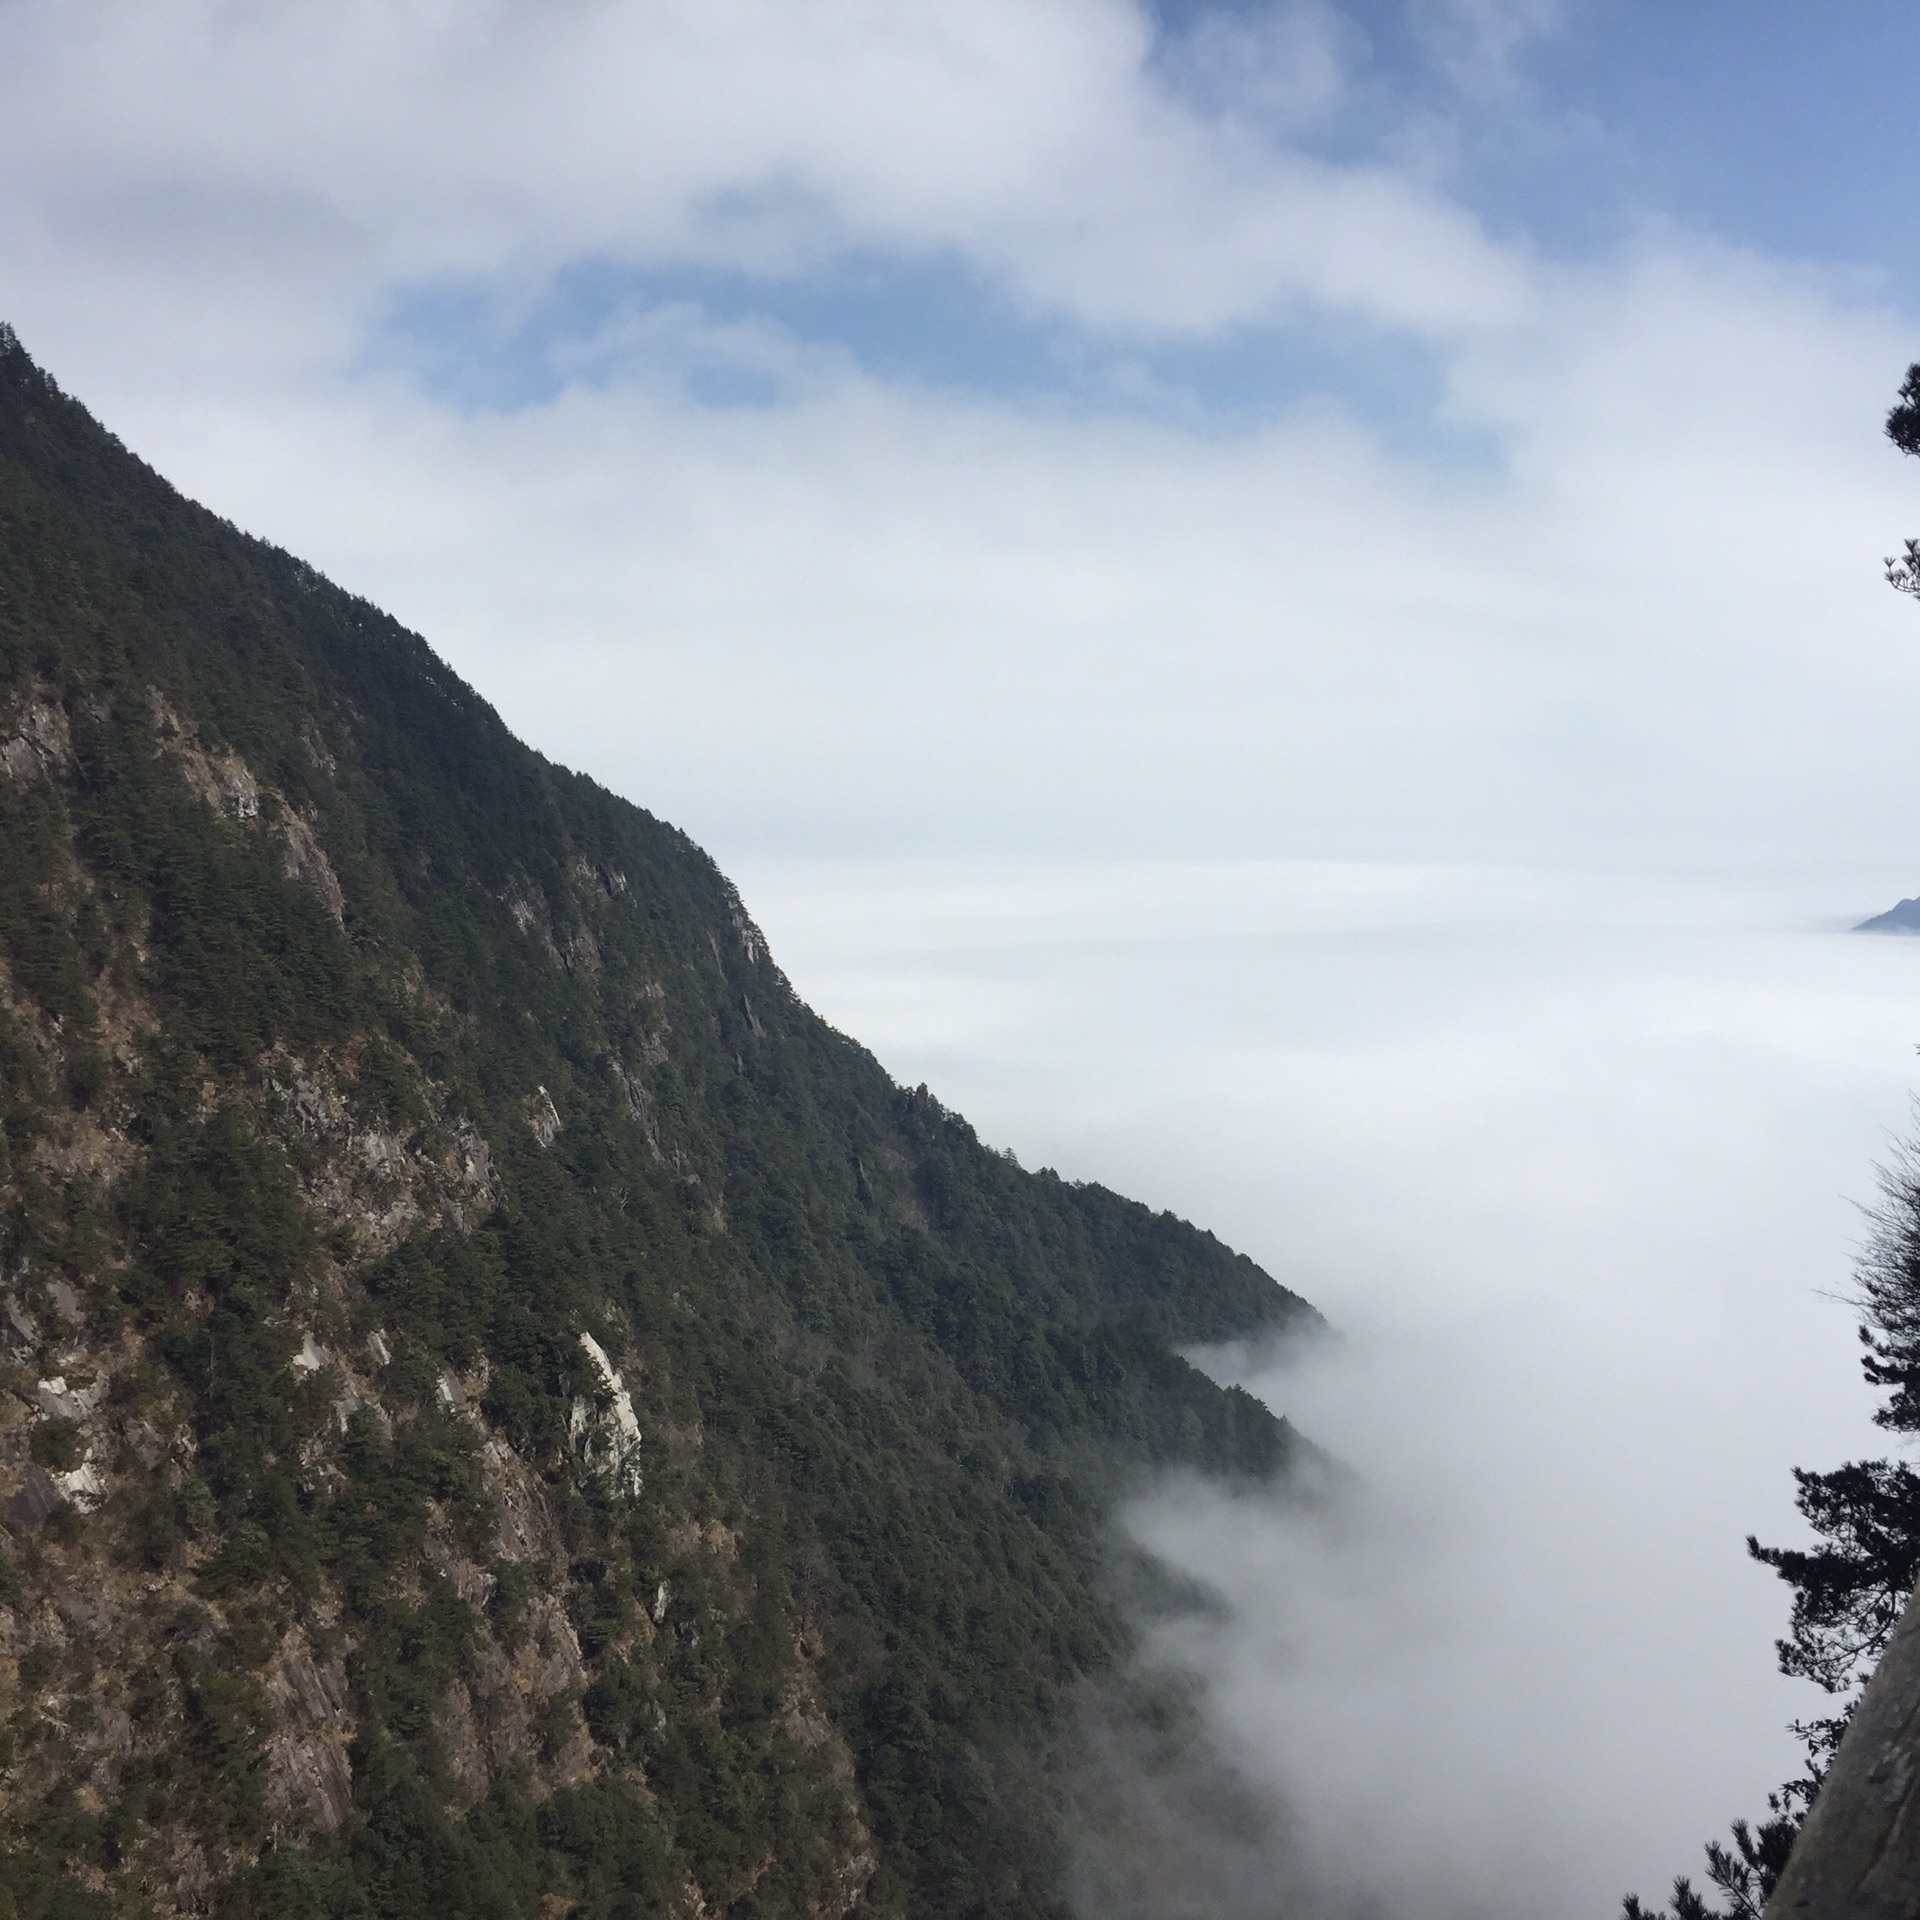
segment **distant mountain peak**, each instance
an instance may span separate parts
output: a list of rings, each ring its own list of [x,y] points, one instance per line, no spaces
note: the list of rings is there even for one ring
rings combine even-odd
[[[1851,930],[1856,932],[1910,935],[1920,933],[1920,898],[1907,898],[1900,901],[1892,908],[1860,923]]]

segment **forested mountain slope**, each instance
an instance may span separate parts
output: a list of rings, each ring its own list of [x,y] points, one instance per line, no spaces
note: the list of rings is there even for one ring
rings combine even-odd
[[[1115,1660],[1123,1634],[1097,1583],[1101,1514],[1124,1474],[1158,1462],[1269,1476],[1296,1443],[1259,1403],[1189,1368],[1173,1346],[1311,1320],[1311,1309],[1210,1236],[1097,1188],[1023,1171],[800,1004],[723,876],[681,833],[528,749],[419,639],[304,566],[177,496],[0,334],[0,1685],[0,1912],[316,1915],[1036,1915],[1058,1911],[1052,1780],[1077,1679]]]

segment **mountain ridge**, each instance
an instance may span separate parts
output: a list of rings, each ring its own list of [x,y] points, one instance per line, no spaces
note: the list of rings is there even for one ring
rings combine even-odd
[[[1854,926],[1851,931],[1863,933],[1907,934],[1920,933],[1920,898],[1901,899],[1894,907],[1871,917]]]
[[[553,1914],[1057,1914],[1075,1688],[1122,1657],[1127,1629],[1103,1586],[1104,1516],[1129,1476],[1173,1465],[1272,1480],[1304,1445],[1258,1401],[1205,1379],[1177,1347],[1316,1327],[1313,1309],[1210,1235],[1099,1188],[1023,1171],[804,1007],[726,878],[684,833],[532,751],[418,637],[295,559],[181,498],[0,333],[0,1505],[12,1543],[0,1579],[0,1897],[26,1913]]]

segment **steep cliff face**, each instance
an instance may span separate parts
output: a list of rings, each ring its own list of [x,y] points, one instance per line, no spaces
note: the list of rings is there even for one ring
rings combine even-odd
[[[1099,1519],[1116,1477],[1149,1462],[1272,1475],[1294,1445],[1283,1423],[1185,1365],[1173,1344],[1279,1328],[1312,1310],[1209,1236],[1098,1189],[1021,1171],[798,1002],[730,886],[683,835],[524,748],[420,640],[299,564],[177,497],[0,334],[0,1842],[0,1912],[630,1915],[1039,1914],[1058,1910],[1050,1808],[1072,1686],[1120,1647],[1096,1581]]]

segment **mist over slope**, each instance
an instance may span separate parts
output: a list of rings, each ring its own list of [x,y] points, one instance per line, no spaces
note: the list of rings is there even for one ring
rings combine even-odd
[[[417,638],[302,565],[178,497],[0,334],[0,1334],[0,1498],[12,1542],[0,1578],[0,1886],[22,1913],[536,1914],[1047,1914],[1061,1911],[1060,1771],[1077,1688],[1122,1655],[1127,1630],[1098,1583],[1103,1518],[1134,1472],[1173,1465],[1270,1480],[1296,1449],[1287,1425],[1174,1350],[1306,1322],[1313,1310],[1213,1237],[1091,1185],[1025,1172],[798,1002],[730,885],[686,836],[527,749]]]
[[[1450,1910],[1562,1920],[1615,1913],[1624,1889],[1654,1894],[1795,1770],[1790,1722],[1827,1711],[1825,1694],[1775,1671],[1791,1597],[1742,1544],[1805,1539],[1790,1469],[1882,1453],[1847,1298],[1875,1166],[1909,1120],[1915,948],[1844,929],[1913,884],[1896,866],[1738,877],[1236,863],[978,862],[749,868],[755,907],[816,1003],[1030,1158],[1083,1174],[1099,1167],[1267,1260],[1295,1262],[1343,1336],[1290,1366],[1227,1369],[1363,1476],[1370,1496],[1332,1524],[1229,1489],[1128,1502],[1132,1537],[1215,1596],[1211,1612],[1147,1623],[1153,1662],[1188,1675],[1215,1751],[1196,1772],[1146,1754],[1168,1859],[1206,1857],[1252,1910],[1277,1872],[1424,1917]],[[1292,1849],[1237,1839],[1235,1868],[1214,1825],[1165,1820],[1223,1752],[1290,1811]]]

